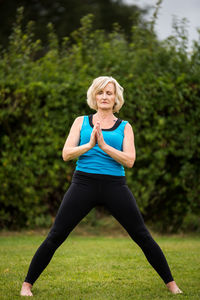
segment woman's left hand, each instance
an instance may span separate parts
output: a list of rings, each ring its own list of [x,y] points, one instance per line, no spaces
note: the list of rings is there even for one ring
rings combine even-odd
[[[98,145],[102,150],[103,148],[106,144],[104,140],[102,132],[100,126],[100,122],[97,122],[97,128],[96,126],[97,132],[96,134]]]

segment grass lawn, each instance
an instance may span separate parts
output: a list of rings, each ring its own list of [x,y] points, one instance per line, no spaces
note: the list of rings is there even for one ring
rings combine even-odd
[[[166,256],[175,279],[180,287],[185,293],[181,295],[173,295],[169,293],[164,284],[157,274],[148,263],[139,247],[128,237],[90,236],[79,236],[72,234],[56,252],[51,262],[36,282],[33,288],[34,298],[42,300],[55,299],[60,300],[64,299],[91,300],[140,299],[144,300],[151,299],[184,299],[195,300],[200,299],[200,238],[189,236],[156,236],[155,239],[161,247]],[[32,256],[44,238],[44,233],[33,234],[25,233],[0,235],[0,299],[20,299],[19,292]]]

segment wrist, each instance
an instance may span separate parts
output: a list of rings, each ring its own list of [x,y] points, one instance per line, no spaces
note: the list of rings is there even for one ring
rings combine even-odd
[[[104,142],[100,147],[104,152],[106,152],[107,146],[108,145]]]
[[[87,149],[89,150],[93,148],[95,146],[91,144],[93,143],[88,142],[86,145]]]

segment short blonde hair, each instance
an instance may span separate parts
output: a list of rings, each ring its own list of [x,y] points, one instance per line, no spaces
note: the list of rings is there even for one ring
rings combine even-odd
[[[115,100],[115,104],[113,108],[113,112],[119,112],[119,111],[124,103],[123,92],[124,90],[122,86],[120,86],[118,82],[113,77],[105,76],[100,76],[93,80],[93,81],[87,92],[87,102],[90,108],[96,110],[98,109],[95,95],[101,90],[104,89],[107,84],[109,83],[113,83],[115,87],[115,93],[116,97]]]

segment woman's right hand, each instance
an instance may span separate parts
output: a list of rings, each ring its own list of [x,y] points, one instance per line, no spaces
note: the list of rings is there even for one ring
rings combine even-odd
[[[91,135],[89,143],[90,147],[92,148],[96,145],[97,141],[97,136],[96,138],[97,132],[96,124],[95,126],[94,124],[93,130],[91,134]]]

